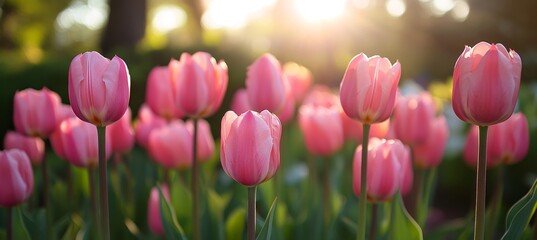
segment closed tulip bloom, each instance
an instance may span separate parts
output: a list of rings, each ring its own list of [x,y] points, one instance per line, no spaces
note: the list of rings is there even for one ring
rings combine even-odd
[[[276,172],[280,163],[280,140],[282,127],[278,117],[266,110],[260,113],[252,111],[248,111],[238,116],[233,111],[228,111],[224,116],[222,120],[221,133],[221,146],[220,157],[222,166],[225,172],[232,178],[239,183],[246,186],[256,186],[270,179]]]
[[[148,203],[147,222],[150,230],[154,235],[159,236],[164,236],[164,230],[162,222],[161,214],[160,209],[160,195],[157,187],[152,187],[150,193]],[[170,197],[169,188],[165,184],[160,186],[161,191],[167,202],[170,202]]]
[[[29,137],[14,131],[10,131],[5,135],[4,140],[4,149],[19,149],[25,152],[28,156],[30,160],[33,165],[39,165],[42,161],[44,156],[45,150],[45,146],[44,142],[41,138],[37,137]]]
[[[149,107],[144,103],[140,108],[138,114],[138,118],[134,125],[135,137],[137,143],[141,146],[147,149],[148,147],[149,136],[152,131],[166,125],[166,120],[154,114]]]
[[[110,136],[111,146],[111,151],[115,153],[125,153],[131,150],[134,144],[134,131],[131,125],[131,111],[129,107],[122,118],[107,127],[107,132]]]
[[[265,110],[272,112],[279,112],[284,104],[286,92],[286,83],[284,79],[280,63],[273,55],[267,53],[258,58],[257,60],[248,67],[246,81],[246,89],[250,106],[254,110],[259,112]]]
[[[32,167],[29,159],[25,152],[17,149],[0,151],[0,206],[5,207],[13,207],[23,202],[29,198],[33,191],[34,181]]]
[[[18,132],[30,136],[35,136],[43,138],[47,137],[56,129],[59,122],[57,118],[57,113],[59,110],[61,104],[61,100],[58,94],[45,88],[41,90],[27,89],[17,92],[14,97],[14,110],[13,117],[15,128]]]
[[[283,65],[283,72],[284,76],[288,79],[290,85],[290,89],[295,101],[301,102],[306,95],[310,88],[313,80],[313,77],[310,71],[305,67],[293,62],[289,62]]]
[[[183,52],[179,61],[173,59],[169,64],[169,68],[171,72],[172,79],[175,83],[175,102],[180,112],[192,117],[202,118],[212,115],[221,105],[228,83],[228,71],[227,66],[224,61],[217,62],[211,55],[205,52],[198,52],[192,55]]]
[[[165,67],[154,67],[149,74],[147,82],[147,86],[146,91],[145,100],[147,104],[151,109],[154,113],[166,119],[180,118],[183,116],[175,104],[174,83],[170,74],[170,70],[167,66]]]
[[[85,121],[97,126],[106,126],[120,119],[127,109],[130,97],[130,77],[127,66],[123,60],[116,55],[110,60],[104,57],[97,52],[86,52],[76,56],[71,62],[69,70],[68,81],[68,93],[71,106],[76,116]]]
[[[332,107],[336,106],[341,109],[341,106],[339,98],[331,89],[326,86],[322,85],[315,85],[311,90],[306,96],[303,101],[304,105],[308,104],[309,105],[325,107]]]
[[[411,191],[413,186],[414,176],[413,169],[413,165],[410,153],[410,148],[403,144],[394,144],[392,151],[398,153],[398,158],[400,162],[401,166],[401,173],[400,192],[402,196],[408,195]],[[391,140],[386,140],[389,141]]]
[[[198,119],[197,148],[197,157],[198,161],[203,161],[210,160],[214,154],[215,146],[214,139],[212,135],[209,123],[203,119]],[[186,128],[192,136],[194,132],[194,125],[192,120],[186,121]]]
[[[283,107],[282,108],[277,114],[277,115],[281,122],[283,124],[287,123],[292,120],[293,116],[294,116],[295,106],[295,100],[290,90],[288,90],[285,98]]]
[[[152,131],[149,136],[149,140],[148,144],[149,152],[153,160],[164,167],[170,169],[186,169],[192,165],[192,135],[190,134],[182,120],[174,120],[167,125]]]
[[[370,139],[368,154],[367,181],[366,189],[368,201],[373,202],[380,202],[392,199],[395,194],[399,190],[401,186],[408,184],[403,184],[406,169],[403,164],[406,162],[404,158],[408,158],[408,151],[399,140],[387,140],[375,138]],[[360,196],[361,156],[363,150],[361,144],[357,149],[354,156],[354,164],[353,185],[356,196]]]
[[[487,143],[489,147],[487,149],[487,167],[493,167],[502,164],[512,164],[521,161],[527,155],[529,147],[529,132],[527,118],[521,113],[516,113],[507,120],[501,123],[489,127],[489,132],[487,138]],[[464,151],[464,158],[469,165],[476,166],[477,161],[478,137],[478,131],[476,126],[472,126],[466,140]]]
[[[362,143],[363,139],[363,124],[357,120],[352,119],[346,115],[342,110],[340,114],[343,126],[343,130],[345,139],[352,139],[358,143]],[[390,121],[388,118],[385,122],[377,123],[371,125],[370,130],[369,137],[386,138],[390,127]]]
[[[63,120],[74,117],[77,117],[73,111],[73,110],[70,105],[65,104],[61,104],[60,108],[59,106],[59,110],[57,113],[58,126],[60,125]]]
[[[439,117],[435,118],[431,124],[429,131],[429,135],[426,140],[426,141],[421,144],[415,145],[413,149],[414,159],[415,165],[420,168],[433,168],[437,167],[440,163],[444,155],[444,151],[449,137],[449,130],[444,115]],[[476,155],[477,158],[477,152]]]
[[[66,159],[72,164],[78,167],[85,168],[96,168],[98,165],[98,148],[97,131],[93,125],[86,122],[84,122],[77,118],[69,118],[61,123],[59,130],[61,133],[61,140],[63,144],[63,149]],[[108,159],[111,153],[110,135],[106,133],[106,141],[105,145],[106,159]]]
[[[350,62],[348,66],[340,86],[340,94],[341,104],[346,114],[350,117],[358,120],[365,124],[369,124],[382,122],[389,118],[393,110],[398,90],[397,86],[399,82],[401,73],[401,69],[399,61],[392,65],[388,59],[375,56],[368,58],[365,54],[361,53],[353,58]]]
[[[251,110],[248,100],[248,96],[246,90],[247,89],[238,89],[234,94],[231,101],[231,107],[230,105],[231,110],[240,115],[241,114],[249,110]]]
[[[522,64],[521,59],[517,53],[512,50],[508,51],[502,44],[491,44],[484,42],[480,42],[471,48],[467,46],[456,62],[453,75],[452,103],[454,111],[459,118],[464,121],[475,125],[486,126],[496,124],[506,120],[512,115],[518,96]]]
[[[392,121],[392,125],[396,138],[400,139],[402,142],[411,146],[424,143],[427,139],[429,135],[429,130],[435,115],[435,106],[430,93],[424,92],[418,95],[402,96],[398,98]]]
[[[344,136],[343,135],[343,128],[340,116],[340,109],[336,107],[326,108],[328,107],[316,107],[312,105],[306,104],[300,107],[298,119],[301,131],[305,141],[306,146],[309,152],[318,155],[327,156],[332,154],[341,149],[343,145]]]

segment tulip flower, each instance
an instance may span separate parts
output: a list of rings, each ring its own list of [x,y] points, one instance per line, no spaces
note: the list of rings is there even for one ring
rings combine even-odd
[[[131,110],[128,108],[123,117],[114,123],[108,126],[108,131],[106,132],[110,135],[111,145],[111,151],[114,153],[125,153],[131,150],[134,144],[134,132],[131,125]]]
[[[456,62],[453,75],[452,103],[455,114],[463,121],[479,126],[479,149],[476,179],[476,197],[475,218],[474,239],[481,240],[485,238],[485,208],[487,147],[486,143],[488,126],[505,121],[511,116],[514,110],[518,96],[522,64],[521,59],[517,53],[512,50],[508,51],[502,44],[492,44],[481,42],[471,48],[467,46]]]
[[[4,140],[4,149],[19,149],[25,152],[33,165],[40,165],[44,157],[45,149],[45,143],[41,138],[37,137],[29,137],[13,131],[10,131],[5,135]]]
[[[363,124],[357,120],[352,119],[346,115],[342,110],[340,115],[343,127],[344,139],[351,139],[360,144],[362,143],[363,139]],[[390,119],[380,123],[376,123],[371,125],[370,132],[369,136],[379,138],[387,138],[388,133],[390,128]]]
[[[529,146],[529,132],[527,120],[523,113],[519,113],[513,114],[510,118],[503,122],[489,127],[489,133],[487,137],[488,148],[487,149],[487,167],[494,167],[503,164],[511,164],[519,162],[527,155]],[[477,166],[478,129],[476,126],[472,126],[466,140],[463,157],[468,165],[472,166]]]
[[[214,153],[215,147],[214,139],[212,135],[209,123],[202,119],[197,120],[198,128],[197,147],[197,160],[201,161],[205,161],[211,159]],[[194,127],[193,122],[194,121],[190,120],[186,122],[186,128],[192,136],[194,133]]]
[[[461,120],[475,125],[484,126],[492,125],[506,120],[512,115],[518,96],[522,64],[521,59],[517,53],[512,50],[508,51],[502,44],[491,44],[484,42],[480,42],[471,48],[466,46],[463,52],[458,59],[455,65],[453,75],[452,105],[456,114]]]
[[[8,150],[0,151],[0,206],[11,208],[23,202],[29,198],[33,191],[34,181],[32,167],[29,159],[25,152],[18,149],[12,149]]]
[[[164,167],[170,169],[186,169],[192,165],[192,136],[187,129],[183,121],[178,119],[172,121],[167,125],[154,130],[149,134],[148,149],[152,159]]]
[[[336,107],[326,108],[328,107],[316,107],[309,104],[305,104],[300,107],[298,120],[305,142],[307,148],[310,152],[318,155],[327,156],[332,154],[341,149],[344,140],[342,123],[340,117],[340,108]]]
[[[437,167],[440,163],[443,157],[445,148],[448,140],[449,134],[449,130],[444,116],[441,116],[434,119],[431,123],[428,136],[425,141],[421,144],[415,145],[413,149],[414,159],[415,165],[420,168],[433,168]]]
[[[175,95],[174,82],[171,77],[170,70],[167,66],[165,67],[154,67],[149,74],[147,82],[146,94],[145,96],[147,105],[149,106],[154,113],[166,119],[172,119],[181,118],[183,114],[179,110],[176,106],[175,101]]]
[[[346,114],[350,117],[361,121],[362,123],[367,124],[382,122],[389,118],[393,110],[397,93],[397,86],[400,79],[401,69],[399,61],[392,65],[388,59],[375,56],[368,58],[365,54],[361,53],[353,58],[348,66],[340,86],[340,94],[341,104]]]
[[[134,125],[135,138],[137,143],[143,147],[147,149],[148,148],[148,144],[150,133],[154,130],[166,125],[166,120],[154,114],[151,110],[147,105],[148,104],[143,104],[140,108],[138,114],[138,119]]]
[[[278,112],[283,108],[286,92],[286,81],[283,75],[280,63],[273,55],[267,53],[258,58],[257,60],[248,67],[246,81],[246,89],[250,106],[254,110],[259,112],[265,110],[273,112]]]
[[[221,144],[220,157],[222,166],[227,175],[239,183],[248,187],[248,210],[247,239],[251,240],[255,239],[256,199],[256,186],[270,179],[276,172],[280,163],[280,142],[282,127],[278,117],[266,110],[260,113],[249,111],[243,113],[239,116],[232,111],[228,111],[223,117],[221,127]]]
[[[312,83],[313,79],[311,72],[305,67],[293,62],[289,62],[283,65],[283,75],[288,79],[290,87],[291,94],[296,102],[301,102],[306,95],[310,88]]]
[[[429,130],[435,115],[436,110],[431,94],[424,92],[418,95],[404,96],[399,97],[396,104],[392,121],[392,125],[396,138],[401,140],[402,142],[411,146],[424,143],[429,135]]]
[[[58,94],[45,88],[41,90],[27,89],[17,92],[14,97],[14,108],[13,119],[16,130],[20,133],[30,136],[35,136],[43,138],[47,137],[56,129],[59,122],[57,118],[57,113],[59,110],[61,104],[61,100]]]
[[[160,195],[157,187],[152,187],[150,193],[148,204],[147,221],[150,231],[155,235],[160,236],[164,236],[164,230],[162,222],[161,214],[160,209]],[[160,188],[164,197],[165,197],[166,201],[170,202],[170,195],[169,188],[165,185],[161,185]]]
[[[396,192],[400,189],[402,185],[408,185],[408,183],[403,184],[404,169],[404,165],[409,157],[409,150],[398,140],[385,140],[376,138],[372,138],[369,145],[368,154],[369,162],[367,170],[367,186],[366,190],[367,200],[374,202],[380,202],[392,199]],[[355,195],[360,197],[361,189],[361,170],[362,152],[364,150],[361,145],[357,149],[354,156],[354,165],[353,183]]]
[[[241,114],[249,110],[251,110],[248,100],[248,96],[246,90],[247,89],[238,89],[234,94],[231,101],[231,107],[230,105],[231,110],[240,115]]]
[[[77,55],[72,61],[69,70],[68,89],[69,99],[74,112],[79,118],[86,122],[99,126],[106,126],[120,119],[127,109],[130,96],[130,76],[125,62],[116,55],[110,60],[104,57],[97,52],[87,52]]]
[[[183,52],[179,61],[172,59],[168,66],[170,70],[171,77],[175,84],[175,102],[179,111],[189,116],[197,118],[203,118],[212,115],[221,105],[228,83],[228,71],[227,66],[224,61],[217,62],[211,55],[205,52],[198,52],[192,55]]]
[[[288,88],[286,95],[283,105],[281,109],[277,114],[277,115],[281,122],[283,124],[287,123],[292,120],[293,116],[294,116],[295,106],[295,100],[293,96],[292,97],[292,93]]]

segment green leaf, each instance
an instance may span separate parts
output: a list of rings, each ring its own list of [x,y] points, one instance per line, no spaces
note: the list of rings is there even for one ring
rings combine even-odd
[[[537,179],[533,185],[529,192],[516,203],[512,207],[507,214],[506,219],[506,231],[501,240],[520,239],[524,231],[535,211],[537,206]]]
[[[187,239],[184,234],[184,232],[178,222],[173,208],[165,198],[160,187],[158,187],[159,195],[160,208],[161,218],[165,234],[166,239],[177,239],[182,240]]]
[[[267,216],[262,228],[257,237],[256,240],[267,240],[271,239],[272,227],[273,219],[275,211],[277,201],[277,197],[276,197],[273,202],[268,213],[267,212]]]
[[[13,239],[20,239],[22,240],[27,239],[31,239],[28,231],[24,223],[20,208],[19,210],[19,207],[15,207],[13,208],[12,208],[13,234]]]
[[[225,225],[226,233],[226,239],[242,239],[244,231],[246,218],[246,211],[242,208],[238,208],[233,211],[230,215],[226,221]]]
[[[390,229],[390,233],[391,237],[388,239],[398,239],[404,235],[406,240],[423,240],[423,235],[420,227],[410,215],[404,206],[401,195],[397,194],[396,198],[392,202],[393,206],[392,211],[392,220]]]

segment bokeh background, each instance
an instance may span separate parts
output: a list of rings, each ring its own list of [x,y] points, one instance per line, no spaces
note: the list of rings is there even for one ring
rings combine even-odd
[[[171,58],[178,58],[182,52],[208,51],[218,59],[224,59],[229,67],[230,81],[228,92],[220,112],[209,119],[216,130],[224,112],[228,109],[232,93],[244,84],[247,66],[263,53],[270,52],[282,62],[294,61],[312,70],[315,82],[338,87],[350,58],[361,52],[371,55],[380,55],[402,64],[402,84],[413,83],[432,90],[434,95],[449,102],[451,76],[455,62],[465,45],[473,46],[480,41],[499,42],[519,53],[523,61],[522,84],[518,109],[526,114],[530,123],[530,153],[524,161],[508,168],[504,205],[509,206],[527,191],[537,172],[537,152],[535,148],[537,111],[537,36],[535,16],[537,1],[533,0],[202,0],[4,0],[0,0],[0,137],[12,128],[13,96],[17,90],[46,87],[60,94],[64,103],[68,103],[67,90],[67,73],[71,59],[82,51],[97,50],[109,58],[116,54],[123,58],[129,67],[132,83],[131,106],[134,116],[144,99],[146,79],[150,69],[158,65],[167,65]],[[460,152],[467,126],[455,122],[448,153],[439,173],[439,184],[433,205],[445,209],[453,209],[454,215],[463,215],[471,208],[474,188],[473,169],[463,163]]]

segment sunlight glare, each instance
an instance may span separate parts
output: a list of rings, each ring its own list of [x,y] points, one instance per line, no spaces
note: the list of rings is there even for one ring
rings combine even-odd
[[[453,8],[455,4],[454,0],[433,0],[431,6],[432,13],[437,16],[442,16]]]
[[[469,14],[470,10],[470,8],[467,2],[463,0],[460,0],[456,2],[451,12],[452,17],[456,20],[462,22],[466,20]]]
[[[334,19],[342,15],[345,9],[346,0],[294,0],[295,9],[302,18],[308,21],[313,22],[324,21]]]
[[[404,1],[402,0],[388,0],[386,3],[386,9],[391,16],[395,17],[399,17],[403,15],[405,13],[406,9],[406,5]]]
[[[207,8],[202,17],[202,23],[206,28],[213,29],[220,29],[224,28],[233,29],[239,29],[247,25],[250,21],[259,16],[262,12],[271,7],[275,4],[276,0],[259,0],[255,1],[247,0],[211,0],[207,2]]]
[[[156,31],[162,33],[167,33],[177,28],[182,27],[186,23],[187,17],[185,11],[181,8],[177,6],[171,5],[161,5],[155,9],[155,12],[153,16],[151,24]]]

